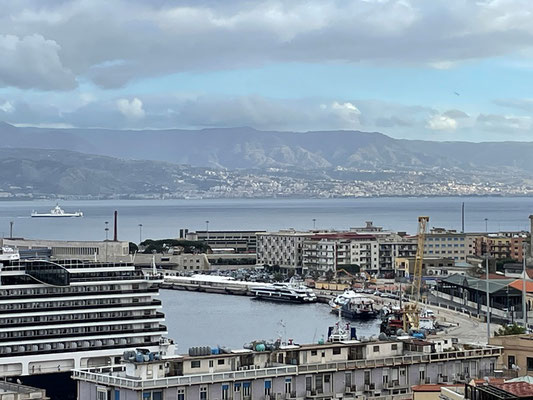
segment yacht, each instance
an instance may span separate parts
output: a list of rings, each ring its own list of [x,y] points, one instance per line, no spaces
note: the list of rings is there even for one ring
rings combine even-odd
[[[49,213],[39,213],[34,210],[31,213],[31,217],[81,217],[83,216],[83,212],[79,211],[79,210],[73,213],[68,213],[63,210],[59,205],[57,205],[52,209],[51,209]]]
[[[162,308],[157,285],[162,281],[161,277],[144,275],[142,271],[130,263],[99,263],[76,260],[20,259],[17,250],[2,248],[0,261],[0,378],[19,377],[23,380],[31,375],[66,373],[73,369],[118,364],[124,351],[133,350],[140,347],[173,355],[175,345],[164,337],[167,333]]]
[[[317,301],[317,297],[313,290],[302,284],[292,282],[288,283],[283,283],[265,284],[261,286],[253,287],[250,289],[256,299],[268,300],[286,302],[311,303]]]

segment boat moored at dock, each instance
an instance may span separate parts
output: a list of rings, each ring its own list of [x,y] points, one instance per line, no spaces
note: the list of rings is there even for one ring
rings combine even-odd
[[[373,299],[364,295],[351,290],[347,290],[330,301],[329,304],[333,312],[337,313],[340,309],[342,316],[351,319],[371,319],[377,317],[379,313],[375,306],[375,303]]]
[[[301,284],[293,283],[276,283],[272,284],[264,284],[264,285],[251,288],[252,291],[256,299],[285,302],[308,303],[312,303],[317,301],[317,297],[313,290]]]

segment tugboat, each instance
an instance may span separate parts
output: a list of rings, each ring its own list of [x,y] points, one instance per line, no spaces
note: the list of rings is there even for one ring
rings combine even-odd
[[[403,331],[404,325],[404,310],[399,307],[395,306],[389,308],[384,307],[382,310],[382,321],[380,325],[380,332],[385,334],[389,336],[398,336],[399,334],[406,333]]]
[[[56,206],[52,209],[51,209],[49,213],[39,213],[34,210],[31,213],[31,217],[81,217],[83,216],[83,212],[79,211],[72,213],[68,213],[61,209],[59,205],[57,203]]]

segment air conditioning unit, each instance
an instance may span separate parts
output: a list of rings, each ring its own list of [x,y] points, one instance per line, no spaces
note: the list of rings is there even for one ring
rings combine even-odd
[[[373,383],[369,384],[365,384],[365,391],[367,392],[375,390],[375,384]]]

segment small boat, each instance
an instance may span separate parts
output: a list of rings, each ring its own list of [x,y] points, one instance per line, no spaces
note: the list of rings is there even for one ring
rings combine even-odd
[[[341,342],[349,340],[357,340],[356,329],[355,327],[351,327],[349,323],[344,324],[342,320],[340,309],[339,310],[339,317],[338,321],[335,325],[328,328],[328,335],[327,342]]]
[[[5,261],[9,262],[10,261],[16,261],[20,259],[20,256],[18,250],[8,247],[0,247],[0,262]]]
[[[83,212],[79,211],[72,213],[68,213],[61,209],[59,205],[57,205],[52,209],[51,209],[49,213],[39,213],[34,210],[31,213],[31,217],[81,217],[83,216]]]
[[[374,306],[375,303],[373,299],[351,290],[348,290],[330,301],[329,304],[332,308],[332,312],[338,312],[338,309],[344,317],[352,319],[371,319],[378,316],[378,311]]]
[[[317,302],[317,297],[313,290],[300,283],[293,281],[286,283],[265,284],[261,286],[253,287],[250,289],[256,299],[276,301],[286,302],[309,303]]]

